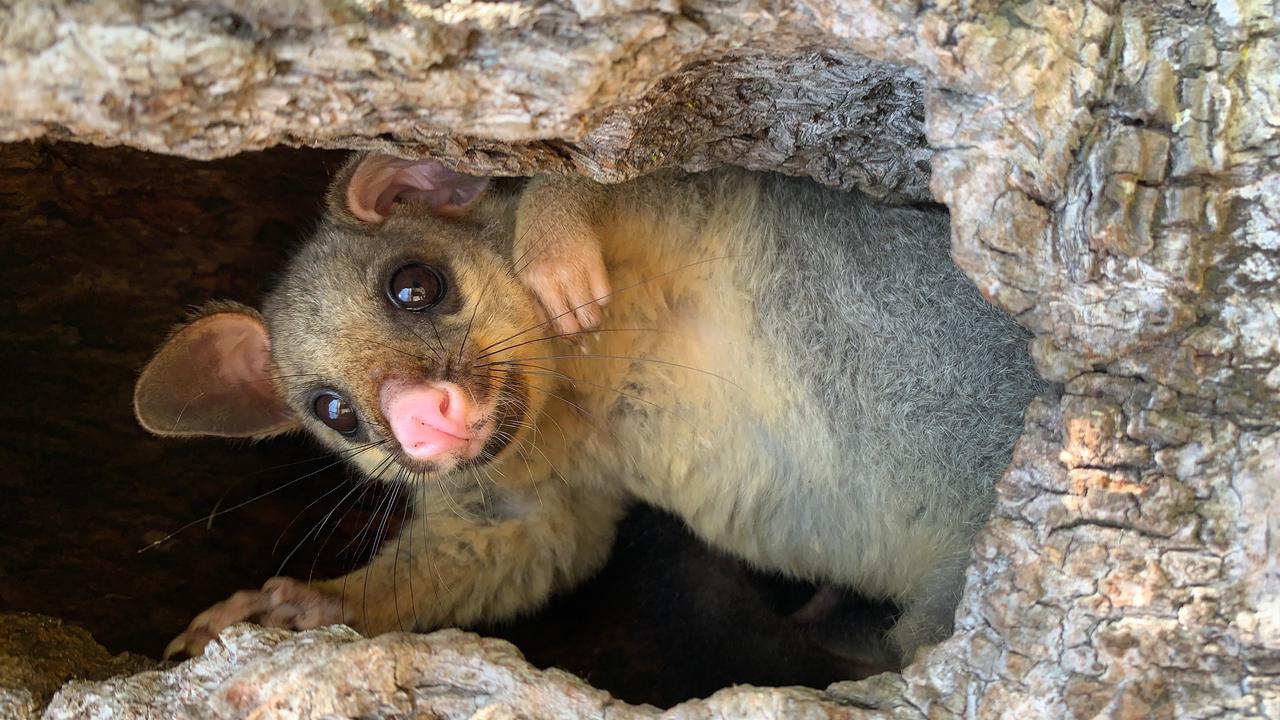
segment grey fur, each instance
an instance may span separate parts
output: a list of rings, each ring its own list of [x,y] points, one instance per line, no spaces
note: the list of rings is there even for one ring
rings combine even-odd
[[[884,207],[857,193],[841,193],[803,180],[728,170],[698,176],[636,183],[628,209],[649,208],[667,218],[685,213],[688,224],[713,223],[717,211],[743,193],[756,196],[724,251],[732,256],[736,288],[754,300],[754,345],[790,374],[776,391],[790,394],[781,424],[767,409],[740,408],[716,432],[750,439],[702,451],[697,471],[730,476],[741,466],[763,475],[748,484],[760,489],[749,503],[721,495],[693,507],[681,507],[668,490],[650,488],[644,480],[623,479],[648,500],[680,512],[712,543],[743,532],[775,535],[769,546],[739,537],[730,547],[762,566],[815,580],[830,580],[833,566],[865,593],[891,597],[909,608],[894,637],[904,654],[949,632],[972,537],[990,513],[993,483],[1007,464],[1029,400],[1047,388],[1034,371],[1026,348],[1029,334],[983,298],[949,258],[949,226],[945,212],[933,208]],[[679,423],[620,397],[612,408],[629,407],[633,415],[610,417],[641,427],[627,435],[637,442],[655,443],[680,431]],[[817,540],[833,551],[863,556],[852,564],[777,551],[778,547],[803,548]],[[814,433],[827,433],[834,454],[808,453]],[[916,569],[899,567],[913,547],[933,559]],[[663,373],[639,365],[630,371],[633,387],[645,388],[644,378]],[[692,403],[680,408],[688,416],[706,412]],[[732,377],[733,362],[715,370]]]

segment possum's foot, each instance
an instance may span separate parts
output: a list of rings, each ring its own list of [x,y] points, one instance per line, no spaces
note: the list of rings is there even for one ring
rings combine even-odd
[[[611,290],[607,273],[597,238],[588,230],[582,229],[553,235],[549,233],[531,240],[530,256],[521,272],[522,279],[533,292],[546,312],[551,326],[557,334],[572,335],[587,332],[598,326],[602,318],[603,307],[608,303]]]
[[[832,585],[824,585],[818,587],[813,596],[802,606],[790,615],[790,619],[794,622],[805,624],[816,623],[826,618],[834,613],[844,596],[844,591],[839,587]]]
[[[168,645],[164,653],[165,660],[177,655],[198,656],[204,647],[224,629],[239,622],[250,621],[264,626],[304,630],[343,622],[341,597],[289,578],[276,577],[268,580],[260,590],[248,590],[237,592],[227,599],[212,606],[193,619],[188,628]]]
[[[788,617],[801,631],[814,639],[815,644],[824,649],[847,677],[865,677],[899,670],[902,666],[897,654],[885,636],[884,631],[891,624],[895,608],[888,602],[856,599],[845,589],[835,585],[821,585],[806,603]]]

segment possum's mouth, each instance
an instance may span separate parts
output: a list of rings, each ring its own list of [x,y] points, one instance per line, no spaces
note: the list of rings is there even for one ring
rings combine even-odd
[[[415,429],[405,430],[406,421],[390,420],[391,438],[398,446],[395,455],[399,464],[412,473],[444,473],[483,466],[497,459],[516,439],[528,413],[528,385],[516,372],[504,372],[495,390],[484,393],[490,397],[476,417],[464,425],[449,425],[431,417],[416,420]],[[396,400],[384,400],[384,405],[394,405]],[[393,389],[388,393],[394,396],[397,390]]]
[[[503,375],[502,381],[495,395],[494,405],[487,422],[488,434],[479,452],[474,456],[459,463],[459,467],[478,467],[496,460],[516,439],[521,428],[526,425],[525,419],[529,412],[528,386],[518,373],[508,372]]]

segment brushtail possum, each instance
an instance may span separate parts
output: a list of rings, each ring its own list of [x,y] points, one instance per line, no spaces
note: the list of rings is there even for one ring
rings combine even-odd
[[[293,258],[259,311],[225,301],[208,305],[165,341],[137,381],[134,410],[143,427],[159,435],[261,438],[302,429],[355,465],[367,478],[407,484],[414,490],[414,517],[368,565],[342,578],[313,583],[273,577],[260,589],[239,592],[197,617],[168,651],[196,653],[223,628],[242,619],[301,629],[342,621],[367,634],[496,620],[525,612],[597,571],[609,552],[616,524],[629,503],[639,499],[677,514],[703,540],[763,569],[888,600],[905,609],[888,635],[902,660],[949,634],[973,535],[990,512],[993,484],[1008,462],[1027,402],[1043,389],[1026,352],[1028,334],[985,300],[950,261],[948,217],[936,209],[882,207],[859,193],[828,190],[806,180],[727,169],[701,174],[660,173],[611,187],[567,178],[536,178],[515,190],[455,172],[436,162],[367,154],[351,158],[331,187],[325,221]]]

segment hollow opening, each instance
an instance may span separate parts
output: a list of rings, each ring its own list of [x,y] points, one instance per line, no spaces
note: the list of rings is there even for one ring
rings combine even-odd
[[[193,616],[238,588],[256,587],[268,576],[334,578],[364,564],[378,542],[393,538],[404,512],[403,500],[391,486],[357,486],[346,468],[311,441],[296,437],[251,444],[209,440],[164,441],[145,434],[131,416],[131,391],[137,373],[169,329],[192,307],[214,297],[256,305],[290,253],[318,222],[326,186],[345,154],[333,151],[276,149],[203,163],[134,151],[62,143],[0,145],[0,226],[6,227],[8,260],[3,269],[6,421],[1,432],[6,502],[0,509],[2,539],[0,609],[51,615],[88,629],[107,649],[156,657]],[[889,603],[846,595],[826,610],[821,623],[798,619],[822,589],[751,569],[746,563],[709,549],[673,517],[641,508],[624,519],[611,562],[591,580],[521,620],[472,629],[512,640],[535,666],[564,668],[625,701],[669,706],[732,684],[824,686],[884,670],[864,657],[833,655],[827,635],[835,622],[864,633],[884,632],[901,611]]]

